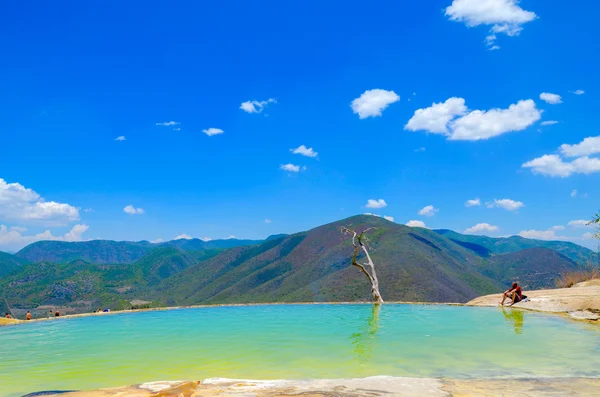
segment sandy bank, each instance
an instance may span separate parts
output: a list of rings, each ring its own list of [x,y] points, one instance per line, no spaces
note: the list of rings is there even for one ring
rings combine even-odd
[[[575,319],[593,321],[600,320],[600,280],[593,280],[581,283],[569,288],[545,290],[527,291],[522,292],[529,298],[529,302],[520,302],[514,305],[514,307],[530,310],[554,313],[564,313]],[[494,294],[477,298],[467,303],[468,306],[498,306],[498,303],[501,299],[501,294]]]
[[[430,397],[521,396],[525,397],[542,396],[600,396],[600,379],[590,378],[474,380],[458,380],[427,378],[407,378],[379,376],[359,379],[332,379],[297,381],[276,380],[270,381],[237,380],[216,378],[203,381],[152,382],[136,386],[61,394],[64,397],[172,397],[249,396],[264,397],[279,396],[301,396],[305,397],[330,396],[369,397],[388,396],[412,397],[417,396]]]

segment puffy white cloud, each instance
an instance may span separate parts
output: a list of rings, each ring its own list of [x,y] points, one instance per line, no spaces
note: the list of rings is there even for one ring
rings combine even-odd
[[[550,104],[558,104],[562,103],[561,95],[550,93],[545,92],[540,94],[540,99]]]
[[[467,112],[464,98],[451,97],[442,103],[433,103],[431,107],[416,110],[413,116],[404,127],[405,130],[416,131],[423,130],[428,132],[449,135],[448,125],[452,119]]]
[[[180,122],[170,121],[166,122],[158,122],[157,121],[156,126],[164,126],[166,127],[171,126],[175,126],[180,124]]]
[[[474,234],[489,233],[494,232],[498,230],[498,226],[491,225],[488,223],[479,223],[465,230],[464,233],[469,234]]]
[[[175,237],[173,240],[182,240],[180,239],[190,240],[194,238],[189,235],[184,233]]]
[[[248,113],[261,113],[269,104],[273,103],[277,103],[276,99],[272,98],[262,101],[255,101],[257,100],[243,102],[240,106],[241,107],[239,108]]]
[[[427,227],[423,221],[417,220],[411,220],[406,223],[406,226],[413,227],[427,228]]]
[[[389,91],[381,89],[373,89],[371,90],[367,90],[359,97],[353,100],[350,106],[355,114],[358,114],[360,119],[363,119],[368,117],[381,116],[384,109],[385,109],[391,104],[400,100],[400,97],[393,91]]]
[[[439,209],[435,208],[433,205],[429,205],[427,206],[426,206],[420,210],[419,210],[418,214],[424,216],[431,216],[435,215],[435,213],[439,212]]]
[[[452,21],[464,22],[469,27],[473,27],[481,25],[491,25],[490,33],[486,39],[486,43],[490,49],[496,49],[494,44],[496,40],[496,35],[501,33],[511,36],[515,36],[519,34],[523,28],[522,25],[537,18],[537,15],[533,12],[522,9],[518,4],[518,0],[453,0],[452,4],[446,8],[445,13]]]
[[[211,241],[214,240],[210,237],[202,237],[199,239],[205,242]]]
[[[126,213],[132,215],[139,214],[143,214],[146,212],[141,208],[135,208],[135,207],[131,205],[128,205],[122,210]]]
[[[21,221],[26,222],[36,222],[48,225],[60,225],[74,221],[79,220],[79,208],[63,203],[59,203],[52,201],[46,201],[36,192],[18,183],[7,183],[4,179],[0,178],[0,219]]]
[[[377,209],[383,208],[387,206],[387,204],[384,199],[369,199],[366,205],[366,208],[370,208]]]
[[[563,155],[568,157],[572,157],[585,156],[600,153],[600,136],[593,137],[587,137],[583,139],[580,143],[574,145],[564,144],[560,146],[560,150]]]
[[[394,217],[392,216],[383,216],[383,218],[391,222],[394,222]]]
[[[0,225],[0,250],[18,250],[29,244],[38,241],[48,240],[57,241],[83,241],[83,235],[89,228],[89,226],[81,224],[76,224],[67,232],[61,236],[54,236],[50,230],[45,231],[34,235],[22,235],[26,230],[25,228],[17,227],[8,228],[4,225]]]
[[[590,221],[588,220],[583,220],[579,219],[581,220],[575,220],[568,222],[568,226],[575,228],[589,227],[592,228],[596,226],[594,224],[590,224]]]
[[[273,222],[272,221],[271,219],[265,219],[264,222],[265,223],[269,224]]]
[[[493,201],[485,203],[488,208],[501,208],[505,209],[509,211],[515,211],[524,206],[524,203],[522,202],[509,199],[494,199]]]
[[[211,136],[218,135],[223,133],[225,132],[221,129],[217,128],[210,128],[202,130],[206,135]]]
[[[116,141],[125,141],[126,139],[126,137],[124,136],[120,136],[114,139]]]
[[[586,92],[583,90],[579,89],[573,92],[573,93],[577,95],[582,95]]]
[[[314,152],[313,148],[308,148],[304,145],[300,145],[299,147],[294,149],[290,149],[290,151],[294,154],[299,154],[308,157],[316,157],[318,156],[318,152]]]
[[[149,241],[154,244],[156,244],[163,243],[164,241],[164,239],[160,238],[159,238]]]
[[[545,121],[541,122],[542,127],[543,126],[552,125],[559,123],[558,121],[554,120],[547,120],[549,121]]]
[[[467,207],[480,206],[481,204],[481,202],[479,198],[474,198],[476,199],[471,199],[466,201],[465,206]]]
[[[534,173],[556,177],[567,177],[573,174],[589,174],[597,172],[600,172],[600,159],[596,158],[591,158],[587,156],[580,157],[572,161],[568,162],[563,161],[558,155],[544,155],[540,157],[523,164],[522,167],[527,168],[531,168]]]
[[[475,110],[468,112],[463,98],[452,97],[443,103],[434,103],[431,107],[417,110],[405,126],[405,130],[417,131],[422,130],[433,133],[445,134],[451,140],[468,140],[472,141],[488,139],[509,132],[522,130],[530,126],[541,118],[541,112],[536,106],[534,101],[530,99],[520,101],[515,104],[511,104],[507,109],[491,109],[487,111]]]
[[[555,233],[555,229],[552,228],[547,230],[525,230],[520,232],[518,235],[525,238],[543,240],[569,240],[569,238],[565,236],[560,236]]]
[[[515,104],[511,104],[508,109],[493,109],[486,111],[474,110],[450,123],[452,131],[449,139],[454,140],[479,140],[488,139],[509,132],[523,130],[539,120],[541,116],[541,111],[537,110],[534,100],[522,100]]]
[[[229,239],[236,239],[236,236],[234,235],[230,235],[226,238]]]
[[[289,164],[284,164],[280,166],[280,169],[290,172],[296,172],[294,173],[300,172],[301,168],[299,165],[288,163]]]

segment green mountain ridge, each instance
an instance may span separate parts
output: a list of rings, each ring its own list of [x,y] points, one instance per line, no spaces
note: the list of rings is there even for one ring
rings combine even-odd
[[[59,252],[42,252],[42,248],[54,248],[55,244],[33,244],[24,249],[25,257],[66,258],[62,263],[49,262],[26,263],[18,256],[4,254],[0,259],[17,261],[10,272],[0,276],[0,297],[7,297],[11,305],[24,310],[42,305],[67,305],[75,312],[88,311],[99,306],[114,309],[130,307],[130,301],[141,300],[157,305],[183,305],[225,303],[363,301],[370,301],[370,286],[363,274],[350,264],[352,249],[350,238],[341,234],[340,228],[347,225],[358,230],[374,227],[368,234],[370,253],[376,264],[383,298],[389,301],[464,302],[480,295],[501,291],[514,280],[519,280],[525,288],[553,288],[555,279],[562,273],[578,269],[581,265],[569,257],[583,258],[594,253],[590,250],[570,243],[560,242],[509,240],[509,245],[499,239],[463,235],[453,232],[408,227],[373,216],[360,215],[291,235],[275,235],[261,242],[253,240],[217,240],[213,242],[186,240],[158,244],[96,241],[58,244]],[[108,258],[125,259],[129,263],[103,263]],[[542,246],[519,249],[519,244],[528,246],[537,242]],[[100,258],[101,263],[94,263],[92,258]]]
[[[492,237],[477,235],[470,235],[462,234],[446,229],[438,229],[433,231],[446,237],[464,246],[467,244],[475,244],[474,249],[479,246],[493,254],[506,254],[529,248],[536,248],[540,247],[554,250],[564,255],[574,261],[581,264],[585,264],[587,260],[595,257],[595,253],[591,250],[571,242],[563,241],[553,241],[530,239],[518,236],[504,237]]]

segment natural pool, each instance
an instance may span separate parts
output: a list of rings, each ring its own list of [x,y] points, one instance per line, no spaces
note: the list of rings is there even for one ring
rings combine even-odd
[[[35,391],[54,389],[86,389],[134,384],[154,380],[202,379],[212,377],[267,379],[282,378],[294,379],[311,378],[363,377],[375,375],[466,378],[475,377],[600,376],[600,327],[572,321],[558,316],[507,309],[448,306],[387,304],[381,307],[358,305],[277,305],[180,309],[62,319],[0,328],[0,396],[16,396]]]

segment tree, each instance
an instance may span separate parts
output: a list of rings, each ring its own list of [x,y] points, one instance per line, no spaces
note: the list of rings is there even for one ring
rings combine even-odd
[[[589,225],[596,225],[598,229],[598,231],[595,235],[594,237],[600,239],[600,212],[599,212],[595,214],[593,218],[588,224]]]
[[[375,305],[383,304],[384,302],[379,290],[379,284],[376,272],[375,265],[372,260],[365,244],[366,236],[365,238],[365,233],[374,228],[368,228],[364,230],[359,234],[355,231],[346,227],[342,227],[341,230],[344,235],[352,235],[352,243],[354,248],[351,265],[358,267],[362,273],[366,276],[371,284],[371,291]],[[360,249],[365,253],[367,259],[367,263],[363,264],[358,263],[357,258]],[[370,271],[366,268],[370,268]]]

